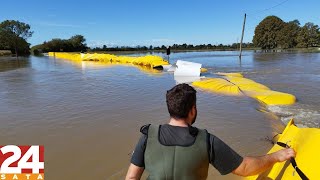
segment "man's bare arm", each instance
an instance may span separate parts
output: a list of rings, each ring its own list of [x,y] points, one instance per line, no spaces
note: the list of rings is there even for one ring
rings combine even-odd
[[[277,162],[282,162],[288,160],[292,157],[295,157],[295,153],[293,149],[289,148],[290,149],[284,149],[267,155],[259,157],[245,157],[242,162],[237,169],[234,170],[233,173],[240,176],[249,176],[258,174],[266,170],[272,166]]]
[[[141,177],[144,171],[144,168],[142,167],[137,166],[131,163],[128,170],[126,177],[126,180],[140,180]]]

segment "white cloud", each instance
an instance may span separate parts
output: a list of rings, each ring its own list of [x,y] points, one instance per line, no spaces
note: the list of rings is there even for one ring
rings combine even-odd
[[[114,47],[119,45],[119,41],[118,43],[114,42],[112,42],[101,40],[89,40],[91,41],[87,41],[87,45],[90,47],[94,48],[95,47],[103,47],[101,46],[106,45],[108,47]]]
[[[151,39],[151,42],[158,43],[174,43],[175,41],[176,40],[168,39],[162,38],[164,39],[159,38],[161,39]]]

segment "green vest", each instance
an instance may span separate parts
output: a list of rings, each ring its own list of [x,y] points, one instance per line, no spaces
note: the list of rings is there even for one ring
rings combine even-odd
[[[195,141],[192,145],[186,147],[180,146],[166,146],[161,144],[158,137],[159,133],[159,126],[150,125],[148,132],[147,144],[144,156],[145,158],[145,167],[149,174],[148,179],[162,180],[166,179],[175,180],[179,179],[188,180],[201,180],[207,178],[208,172],[209,161],[207,147],[207,134],[206,130],[199,130],[198,134]]]

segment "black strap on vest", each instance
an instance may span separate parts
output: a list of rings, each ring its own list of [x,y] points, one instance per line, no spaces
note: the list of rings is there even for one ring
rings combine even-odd
[[[301,170],[298,166],[294,158],[291,158],[290,160],[291,164],[302,180],[309,180],[309,179]],[[290,147],[286,144],[282,142],[277,142],[276,144],[280,146],[285,148],[289,148]]]

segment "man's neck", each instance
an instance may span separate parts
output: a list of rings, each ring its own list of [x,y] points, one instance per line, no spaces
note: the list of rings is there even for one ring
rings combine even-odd
[[[170,118],[169,123],[168,124],[173,126],[188,127],[188,124],[185,119],[180,119]]]

